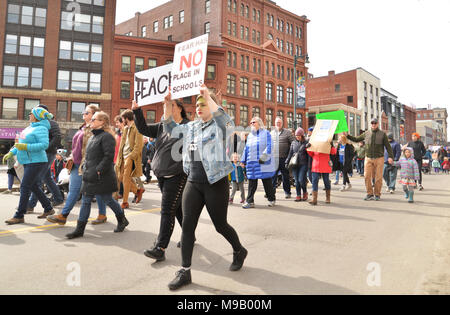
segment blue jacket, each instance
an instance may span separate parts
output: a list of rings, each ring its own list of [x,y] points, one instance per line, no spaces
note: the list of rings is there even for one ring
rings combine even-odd
[[[191,163],[191,159],[189,149],[191,145],[195,145],[199,150],[203,166],[210,184],[216,183],[229,175],[233,169],[232,164],[226,154],[227,143],[232,135],[234,124],[230,117],[225,113],[223,109],[219,107],[217,111],[213,113],[213,118],[208,122],[204,123],[199,120],[191,122],[187,124],[178,124],[171,118],[167,120],[163,120],[164,127],[164,131],[168,133],[171,137],[176,138],[183,139],[183,170],[189,177]]]
[[[233,171],[229,174],[231,174],[231,181],[234,182],[240,183],[244,182],[245,178],[244,170],[241,166],[233,164]],[[236,178],[236,173],[237,175],[237,181]]]
[[[264,129],[255,132],[251,132],[248,137],[246,145],[241,162],[246,165],[247,175],[247,179],[265,179],[273,177],[276,172],[276,165],[278,165],[278,157],[274,157],[272,153],[272,138],[270,132]],[[262,154],[268,155],[268,160],[263,164],[258,163]]]
[[[15,155],[16,155],[19,163],[25,165],[25,164],[38,163],[48,162],[46,151],[49,145],[49,131],[51,127],[48,120],[41,120],[43,121],[35,122],[31,123],[31,125],[21,132],[19,139],[19,143],[23,143],[27,144],[27,151],[19,150],[15,147],[10,151]]]
[[[394,161],[399,161],[402,152],[400,144],[395,141],[390,142],[394,157]],[[385,147],[384,152],[384,157],[385,163],[388,163],[389,156],[387,151]]]

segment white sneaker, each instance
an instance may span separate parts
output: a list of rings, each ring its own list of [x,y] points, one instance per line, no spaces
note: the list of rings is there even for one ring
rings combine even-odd
[[[275,201],[269,201],[268,207],[269,205],[269,207],[273,207],[277,204],[276,203]]]
[[[12,194],[12,190],[6,190],[1,193],[2,194]]]
[[[390,194],[394,194],[394,190],[390,189],[389,192]]]
[[[390,188],[388,188],[390,187],[386,188],[386,192],[390,193],[388,192],[390,192]]]
[[[342,192],[346,190],[346,186],[344,184],[340,190]]]
[[[351,183],[350,185],[349,183],[346,190],[350,190],[352,187]]]

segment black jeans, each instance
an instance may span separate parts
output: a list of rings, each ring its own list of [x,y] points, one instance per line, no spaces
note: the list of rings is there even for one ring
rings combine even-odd
[[[282,184],[285,194],[290,195],[291,193],[290,174],[289,170],[285,167],[286,158],[281,158],[280,156],[279,161],[279,165],[277,170],[272,180],[272,184],[275,191],[277,186],[278,180],[278,172],[281,171],[282,179]]]
[[[170,178],[159,177],[158,180],[159,186],[162,194],[161,209],[161,214],[160,229],[156,246],[165,249],[168,247],[175,225],[175,217],[182,227],[183,216],[182,211],[182,196],[186,183],[187,177],[184,173]]]
[[[349,174],[351,170],[344,170],[342,171],[343,175],[343,185],[350,184],[349,175]]]
[[[182,200],[183,211],[182,241],[181,239],[182,263],[182,267],[187,268],[191,266],[192,257],[195,238],[195,232],[200,215],[205,205],[212,221],[217,232],[224,236],[227,241],[231,244],[235,252],[241,251],[242,246],[238,236],[234,228],[229,225],[227,221],[227,215],[229,195],[229,185],[228,178],[226,177],[213,185],[207,184],[199,184],[187,182]]]
[[[422,165],[423,161],[421,158],[420,160],[416,160],[416,163],[417,161],[420,176],[419,181],[419,185],[422,185]],[[430,164],[431,166],[431,161]]]
[[[267,197],[268,201],[275,201],[275,191],[273,187],[272,180],[272,178],[268,178],[266,179],[261,179],[263,183],[265,192]],[[249,179],[248,182],[248,190],[247,203],[254,203],[254,196],[256,192],[258,185],[258,179]]]

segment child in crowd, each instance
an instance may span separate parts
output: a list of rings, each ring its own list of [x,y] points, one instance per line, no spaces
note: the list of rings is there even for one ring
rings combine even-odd
[[[432,162],[432,167],[434,168],[434,172],[437,174],[439,174],[439,173],[441,166],[439,160],[436,158],[434,158]]]
[[[444,157],[444,160],[442,164],[442,168],[444,173],[449,174],[450,166],[449,158],[448,157]]]
[[[229,203],[232,204],[234,200],[234,197],[237,190],[239,190],[241,194],[241,204],[244,204],[246,199],[245,194],[244,182],[245,180],[244,169],[240,164],[240,158],[238,154],[234,153],[232,156],[233,168],[234,168],[232,172],[230,173],[232,184],[232,191],[229,199]]]
[[[399,183],[403,185],[403,189],[405,193],[405,197],[410,204],[414,202],[413,196],[414,198],[414,189],[416,185],[416,181],[418,181],[420,177],[419,169],[418,164],[413,155],[413,148],[407,147],[403,150],[403,154],[399,161],[394,162],[394,166],[400,168],[400,179]]]
[[[58,149],[54,160],[51,166],[51,170],[52,176],[56,183],[58,182],[58,177],[62,170],[65,166],[65,161],[67,153],[67,150],[62,149]]]

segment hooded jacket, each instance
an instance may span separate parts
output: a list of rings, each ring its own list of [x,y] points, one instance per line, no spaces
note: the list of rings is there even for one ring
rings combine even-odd
[[[48,162],[46,151],[49,145],[49,135],[50,125],[49,120],[45,119],[37,122],[32,122],[29,127],[28,127],[20,133],[19,139],[19,143],[27,144],[27,150],[19,150],[15,147],[10,151],[17,156],[18,163],[25,165],[25,164],[40,163]]]

